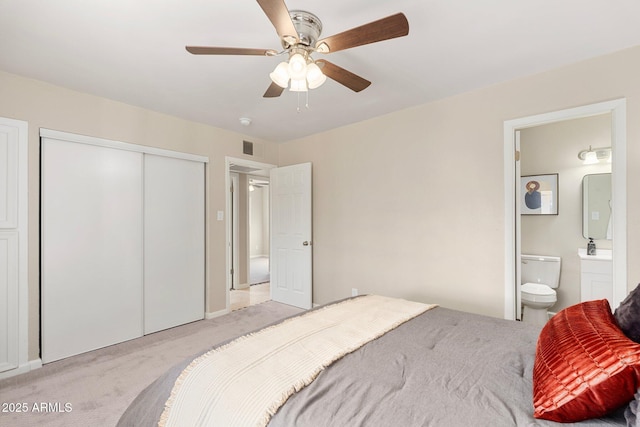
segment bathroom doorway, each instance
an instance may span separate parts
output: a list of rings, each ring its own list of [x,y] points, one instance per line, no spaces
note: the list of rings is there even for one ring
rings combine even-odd
[[[507,121],[504,125],[505,205],[505,319],[519,319],[521,315],[521,305],[519,288],[520,282],[520,262],[522,231],[519,191],[520,187],[519,150],[519,131],[553,123],[599,115],[610,114],[611,122],[612,171],[613,245],[613,299],[615,304],[619,304],[627,293],[626,266],[626,201],[626,101],[623,99]],[[561,199],[557,205],[562,206]],[[582,220],[578,217],[575,222]]]
[[[520,168],[520,195],[516,198],[521,201],[520,231],[521,253],[542,256],[559,257],[561,261],[559,286],[555,289],[555,301],[548,309],[549,316],[562,309],[581,302],[581,266],[577,248],[586,248],[588,240],[583,237],[583,215],[582,182],[585,175],[606,173],[610,176],[611,164],[608,150],[603,151],[602,159],[587,163],[578,156],[590,147],[603,150],[611,146],[611,113],[601,114],[538,125],[520,130],[520,159],[517,164]],[[543,199],[538,209],[531,209],[524,202],[528,200],[532,207],[534,203],[524,185],[530,182],[532,195],[541,195]],[[599,250],[612,249],[612,240],[607,240],[604,235],[595,236]],[[610,210],[607,204],[606,213],[603,206],[598,211],[605,228],[610,217]],[[545,195],[556,195],[551,198],[552,205],[544,202]],[[557,184],[557,191],[551,192],[549,186],[552,182]],[[544,211],[551,206],[555,214]],[[612,187],[609,179],[609,194]]]

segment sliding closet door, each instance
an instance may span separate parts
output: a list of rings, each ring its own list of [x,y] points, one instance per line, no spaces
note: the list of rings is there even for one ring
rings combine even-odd
[[[143,180],[142,171],[143,153],[133,152],[53,139],[42,138],[41,205],[41,257],[42,359],[44,363],[141,336],[143,331],[142,297],[143,247]]]
[[[144,177],[145,181],[144,208],[145,212],[144,219],[144,333],[147,334],[204,318],[205,254],[205,213],[204,163],[155,155],[145,155]]]

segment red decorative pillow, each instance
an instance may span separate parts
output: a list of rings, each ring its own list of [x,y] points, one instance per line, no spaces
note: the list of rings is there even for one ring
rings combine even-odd
[[[640,345],[627,338],[616,324],[607,299],[581,303],[567,308],[557,313],[543,328],[538,339],[533,375],[533,389],[534,417],[561,422],[575,422],[591,418],[600,417],[626,404],[632,400],[640,382]]]

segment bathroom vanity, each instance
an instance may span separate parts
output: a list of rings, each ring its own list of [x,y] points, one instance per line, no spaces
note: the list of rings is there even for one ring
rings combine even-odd
[[[606,249],[597,249],[596,255],[587,255],[587,250],[579,247],[578,254],[580,258],[581,272],[581,301],[595,300],[600,299],[607,299],[613,308],[613,300],[612,256],[612,250]]]

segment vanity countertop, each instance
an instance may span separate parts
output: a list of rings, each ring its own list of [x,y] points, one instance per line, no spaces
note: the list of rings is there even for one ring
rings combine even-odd
[[[596,249],[596,255],[587,255],[587,251],[586,248],[579,248],[578,253],[579,257],[584,260],[603,261],[612,261],[612,249]]]

